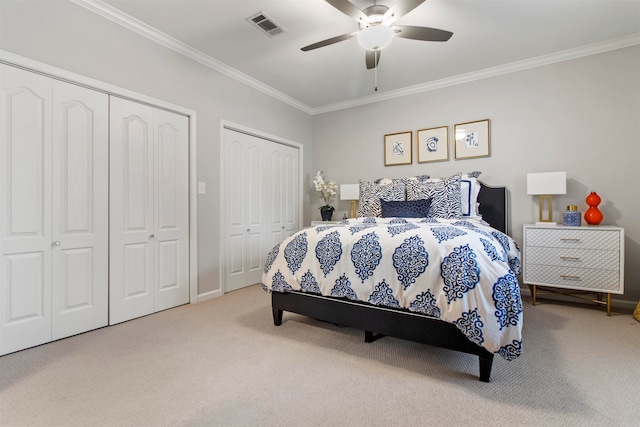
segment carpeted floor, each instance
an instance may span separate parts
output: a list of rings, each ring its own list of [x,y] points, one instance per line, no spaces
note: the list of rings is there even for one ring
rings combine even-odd
[[[524,298],[524,355],[510,363],[496,355],[490,384],[479,382],[477,357],[387,337],[367,345],[363,333],[286,312],[281,327],[272,324],[269,296],[255,285],[203,303],[184,306],[5,356],[0,358],[0,426],[123,426],[456,426],[460,425],[577,426],[640,426],[640,323],[628,313],[615,312],[608,318],[600,307],[541,299],[535,308]]]

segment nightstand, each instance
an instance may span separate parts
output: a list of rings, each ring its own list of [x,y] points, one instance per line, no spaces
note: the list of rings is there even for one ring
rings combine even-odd
[[[574,227],[535,225],[524,225],[523,230],[523,283],[530,286],[532,297],[532,302],[535,306],[539,286],[551,291],[556,288],[581,292],[556,292],[572,296],[578,296],[585,292],[598,293],[598,299],[591,301],[607,306],[607,315],[611,315],[611,294],[624,294],[624,228],[610,226]],[[602,300],[602,294],[606,294],[606,302]]]

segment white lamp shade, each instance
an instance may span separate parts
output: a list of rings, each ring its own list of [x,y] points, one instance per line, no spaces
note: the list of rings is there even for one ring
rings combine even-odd
[[[362,29],[358,34],[358,40],[361,46],[368,50],[381,50],[388,46],[393,38],[394,34],[392,29],[384,25],[375,25]]]
[[[359,200],[359,184],[341,184],[340,187],[340,200]]]
[[[550,172],[546,173],[531,173],[527,174],[527,195],[545,195],[566,194],[566,172]]]

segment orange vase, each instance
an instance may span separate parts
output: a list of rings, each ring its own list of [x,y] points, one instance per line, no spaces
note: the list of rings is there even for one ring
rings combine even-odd
[[[597,225],[601,223],[603,219],[603,214],[599,211],[597,207],[600,203],[601,199],[596,192],[592,192],[586,197],[586,202],[589,207],[585,213],[584,216],[585,221],[590,225]]]

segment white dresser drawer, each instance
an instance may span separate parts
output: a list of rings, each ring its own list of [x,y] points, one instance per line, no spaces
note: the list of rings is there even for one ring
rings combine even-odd
[[[527,246],[527,250],[524,253],[527,265],[532,265],[536,264],[541,265],[583,268],[587,269],[618,270],[620,261],[618,251],[608,251],[588,249],[574,249],[570,250],[563,248],[554,248],[534,246]]]
[[[559,287],[568,289],[591,290],[595,291],[622,294],[620,287],[620,278],[618,270],[603,270],[554,266],[542,265],[529,265],[525,272],[523,279],[525,283]]]
[[[620,234],[615,231],[603,229],[572,228],[559,227],[555,228],[525,228],[526,235],[525,237],[527,247],[537,246],[575,249],[585,249],[585,248],[609,251],[619,251],[620,238]]]
[[[602,293],[606,295],[607,315],[611,312],[611,294],[624,294],[624,228],[612,226],[584,227],[567,227],[536,224],[537,225],[525,225],[523,229],[523,254],[522,259],[523,283],[531,286],[533,304],[535,306],[538,287],[544,290],[560,288]]]

